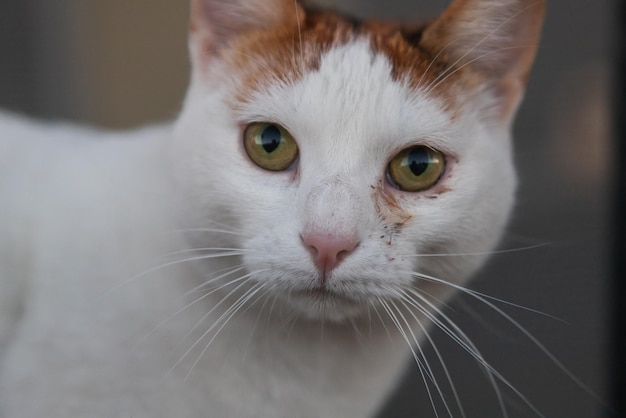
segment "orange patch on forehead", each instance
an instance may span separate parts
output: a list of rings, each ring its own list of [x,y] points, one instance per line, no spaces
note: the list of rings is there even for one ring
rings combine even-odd
[[[390,62],[392,69],[391,75],[394,80],[405,83],[412,89],[432,89],[430,93],[444,99],[447,106],[453,108],[456,101],[452,87],[456,85],[465,69],[452,68],[445,60],[445,56],[437,56],[421,47],[419,43],[425,25],[415,27],[375,21],[359,21],[334,13],[308,11],[297,27],[281,27],[270,30],[258,30],[245,33],[234,41],[222,54],[222,58],[240,79],[236,101],[245,102],[249,100],[250,93],[261,90],[270,83],[292,83],[302,78],[304,74],[317,70],[324,54],[333,48],[345,45],[352,41],[366,39],[370,41],[372,53],[384,55]]]

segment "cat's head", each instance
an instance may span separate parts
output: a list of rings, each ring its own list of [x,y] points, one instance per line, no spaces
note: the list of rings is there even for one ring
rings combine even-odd
[[[251,286],[278,296],[276,300],[309,317],[341,320],[367,311],[367,307],[417,291],[428,297],[444,299],[455,287],[437,283],[438,279],[459,285],[482,264],[501,236],[513,205],[515,185],[510,129],[536,50],[544,9],[543,0],[457,0],[432,24],[416,27],[350,19],[337,14],[308,11],[292,0],[193,0],[191,28],[192,82],[177,129],[176,153],[182,158],[183,178],[198,217],[189,222],[234,233],[213,233],[211,246],[241,248]]]

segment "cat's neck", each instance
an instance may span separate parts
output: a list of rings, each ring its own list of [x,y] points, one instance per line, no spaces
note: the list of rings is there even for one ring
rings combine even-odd
[[[237,416],[363,416],[368,416],[388,395],[408,361],[408,345],[390,324],[382,324],[374,311],[372,317],[341,323],[323,322],[290,316],[271,307],[272,299],[262,302],[230,317],[226,312],[228,323],[223,329],[217,328],[218,336],[213,340],[213,333],[198,336],[200,343],[176,367],[173,373],[177,381],[187,380],[196,386],[210,388],[211,405],[219,412],[219,406],[223,401],[225,413],[232,412],[232,397],[259,396],[256,402],[243,402]],[[223,294],[214,294],[206,298],[190,325],[194,323],[219,324],[224,320],[224,310],[217,310],[206,317],[206,310],[222,302]]]

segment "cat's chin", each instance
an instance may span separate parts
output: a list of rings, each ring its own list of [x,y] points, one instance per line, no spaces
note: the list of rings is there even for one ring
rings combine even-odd
[[[314,288],[314,289],[291,291],[287,299],[287,303],[298,313],[312,320],[327,320],[335,322],[342,322],[362,315],[366,313],[368,308],[368,303],[362,300],[357,299],[335,292],[321,288]]]

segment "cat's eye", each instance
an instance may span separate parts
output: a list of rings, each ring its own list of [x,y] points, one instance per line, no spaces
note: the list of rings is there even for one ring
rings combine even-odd
[[[442,153],[426,146],[415,146],[410,148],[403,150],[392,159],[388,166],[387,173],[389,180],[394,186],[403,191],[412,192],[417,192],[426,190],[434,186],[441,178],[445,170],[445,158]]]
[[[283,128],[279,125],[268,123],[252,123],[245,128],[244,135],[244,143],[245,149],[248,155],[253,162],[260,167],[272,171],[281,171],[289,169],[297,159],[299,153],[297,144],[293,137]]]

